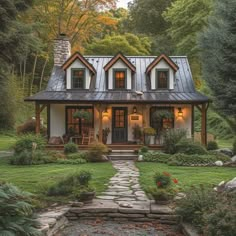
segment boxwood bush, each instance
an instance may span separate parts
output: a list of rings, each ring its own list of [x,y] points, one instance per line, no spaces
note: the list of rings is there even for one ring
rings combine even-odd
[[[182,153],[190,155],[195,154],[202,155],[207,154],[207,151],[204,146],[203,146],[199,143],[194,142],[190,139],[181,139],[176,145],[176,149],[177,153]]]
[[[215,150],[219,148],[217,142],[215,141],[209,141],[207,144],[207,150]]]
[[[171,156],[171,155],[161,152],[154,152],[150,151],[148,152],[143,154],[143,160],[148,162],[152,162],[167,163],[169,159]]]
[[[70,142],[64,145],[64,152],[65,154],[76,153],[78,152],[78,145],[72,142]]]

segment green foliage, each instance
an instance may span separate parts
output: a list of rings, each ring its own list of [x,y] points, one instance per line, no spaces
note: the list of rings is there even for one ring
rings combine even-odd
[[[37,144],[36,145],[36,149],[39,150],[43,150],[45,148],[46,142],[45,138],[39,135],[30,134],[26,134],[19,137],[15,144],[14,149],[15,153],[18,154],[26,150],[32,152],[33,148],[34,150],[33,143]]]
[[[152,187],[145,189],[145,190],[149,198],[153,199],[157,201],[168,201],[172,199],[173,197],[173,192],[168,189],[159,188],[153,187]]]
[[[103,39],[95,41],[87,46],[86,51],[87,54],[108,55],[114,55],[119,52],[121,52],[126,55],[149,55],[151,45],[149,39],[146,37],[139,37],[135,35],[128,33],[127,33],[123,35],[117,35],[107,36]]]
[[[206,235],[213,236],[231,236],[235,235],[236,229],[236,192],[232,192],[234,193],[225,193],[218,196],[219,197],[217,202],[215,208],[212,208],[211,211],[205,212],[203,216],[204,220],[205,226],[203,230]]]
[[[186,137],[186,130],[180,129],[170,129],[170,130],[165,131],[163,135],[164,147],[165,152],[168,153],[172,154],[176,153],[177,149],[176,148],[177,143],[183,138]]]
[[[185,191],[186,196],[185,198],[178,200],[176,204],[177,204],[176,213],[181,216],[182,216],[184,221],[192,224],[198,228],[200,231],[204,225],[204,220],[203,216],[205,212],[209,211],[211,209],[215,208],[217,200],[217,193],[202,186],[199,187],[193,187],[186,192]]]
[[[139,151],[139,152],[143,154],[148,152],[149,150],[150,149],[146,146],[142,146]]]
[[[80,171],[80,173],[78,175],[78,180],[80,185],[83,186],[88,186],[88,185],[92,178],[92,176],[91,172],[87,171]]]
[[[236,131],[236,98],[235,94],[236,88],[236,79],[235,81],[236,70],[235,66],[236,60],[236,55],[233,53],[236,49],[236,43],[235,45],[236,37],[235,25],[236,18],[235,14],[236,6],[236,2],[233,0],[228,0],[224,1],[216,0],[214,6],[213,12],[209,19],[209,25],[201,35],[199,44],[201,48],[201,57],[203,73],[203,77],[211,90],[214,98],[214,103],[216,107],[227,120],[235,134]]]
[[[202,155],[207,154],[207,151],[204,146],[203,146],[199,143],[194,142],[190,139],[181,139],[176,145],[176,152],[180,153],[189,154],[187,155],[195,154]]]
[[[10,184],[0,183],[0,215],[1,213],[0,222],[0,235],[7,235],[11,236],[16,235],[22,236],[27,235],[36,236],[40,236],[41,234],[37,229],[39,225],[33,212],[33,208],[31,204],[30,194],[27,193],[20,190],[16,187]]]
[[[27,150],[23,150],[25,151],[21,151],[20,153],[16,153],[12,156],[10,160],[10,164],[15,165],[31,165],[32,163],[32,152]]]
[[[86,120],[89,120],[87,121],[91,120],[92,116],[91,118],[91,113],[87,111],[82,110],[78,110],[80,111],[75,111],[77,112],[73,113],[73,117],[74,119],[78,118]]]
[[[107,146],[102,143],[96,142],[93,143],[88,146],[89,147],[87,160],[90,162],[99,162],[104,161],[103,159],[103,155],[108,152]]]
[[[78,159],[60,159],[56,161],[56,163],[61,164],[69,164],[73,165],[84,164],[87,162],[86,160],[81,158],[76,158]]]
[[[64,145],[64,152],[65,154],[76,153],[78,152],[78,145],[74,143],[70,142]]]
[[[232,150],[235,156],[236,154],[236,137],[233,142],[233,150]]]
[[[170,155],[165,153],[159,152],[153,152],[149,151],[149,152],[143,154],[143,160],[147,162],[152,162],[167,163],[170,157]]]
[[[73,160],[78,159],[82,159],[86,160],[87,158],[88,153],[86,152],[80,152],[76,153],[72,153],[67,155],[67,159],[72,159]]]
[[[217,142],[215,141],[209,141],[207,144],[207,150],[215,150],[219,148]]]
[[[169,173],[165,172],[162,173],[158,172],[156,173],[155,173],[154,177],[154,181],[157,187],[160,188],[166,188],[170,187],[171,183],[171,178]]]

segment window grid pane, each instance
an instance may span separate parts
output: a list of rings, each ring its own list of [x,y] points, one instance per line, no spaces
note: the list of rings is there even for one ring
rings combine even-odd
[[[77,70],[72,70],[72,78],[73,88],[82,88],[80,89],[84,88],[84,81],[85,73],[84,69],[75,69]]]
[[[115,71],[115,88],[120,89],[118,88],[124,89],[125,87],[125,78],[126,80],[125,76],[126,78],[125,73],[125,71]]]
[[[158,88],[168,88],[168,71],[158,71],[157,76],[158,77],[157,80],[158,80],[157,82]]]

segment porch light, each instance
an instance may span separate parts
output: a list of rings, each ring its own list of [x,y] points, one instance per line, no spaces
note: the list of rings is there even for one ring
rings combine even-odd
[[[137,109],[135,105],[133,108],[133,114],[136,114],[137,113]]]
[[[108,117],[108,112],[106,107],[105,110],[103,112],[103,118],[106,117]]]
[[[178,110],[178,116],[179,118],[183,118],[183,112],[181,107],[179,107]]]

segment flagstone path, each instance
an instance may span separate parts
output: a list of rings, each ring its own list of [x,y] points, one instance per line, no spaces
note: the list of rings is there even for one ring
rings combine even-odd
[[[149,202],[149,200],[146,196],[144,191],[141,188],[139,184],[139,171],[132,160],[118,160],[116,161],[112,161],[112,163],[117,172],[110,180],[109,184],[108,185],[108,189],[100,196],[96,197],[103,200],[112,200],[118,204],[118,205],[123,204],[132,204],[132,202],[138,203],[138,202],[142,203],[143,202]]]

